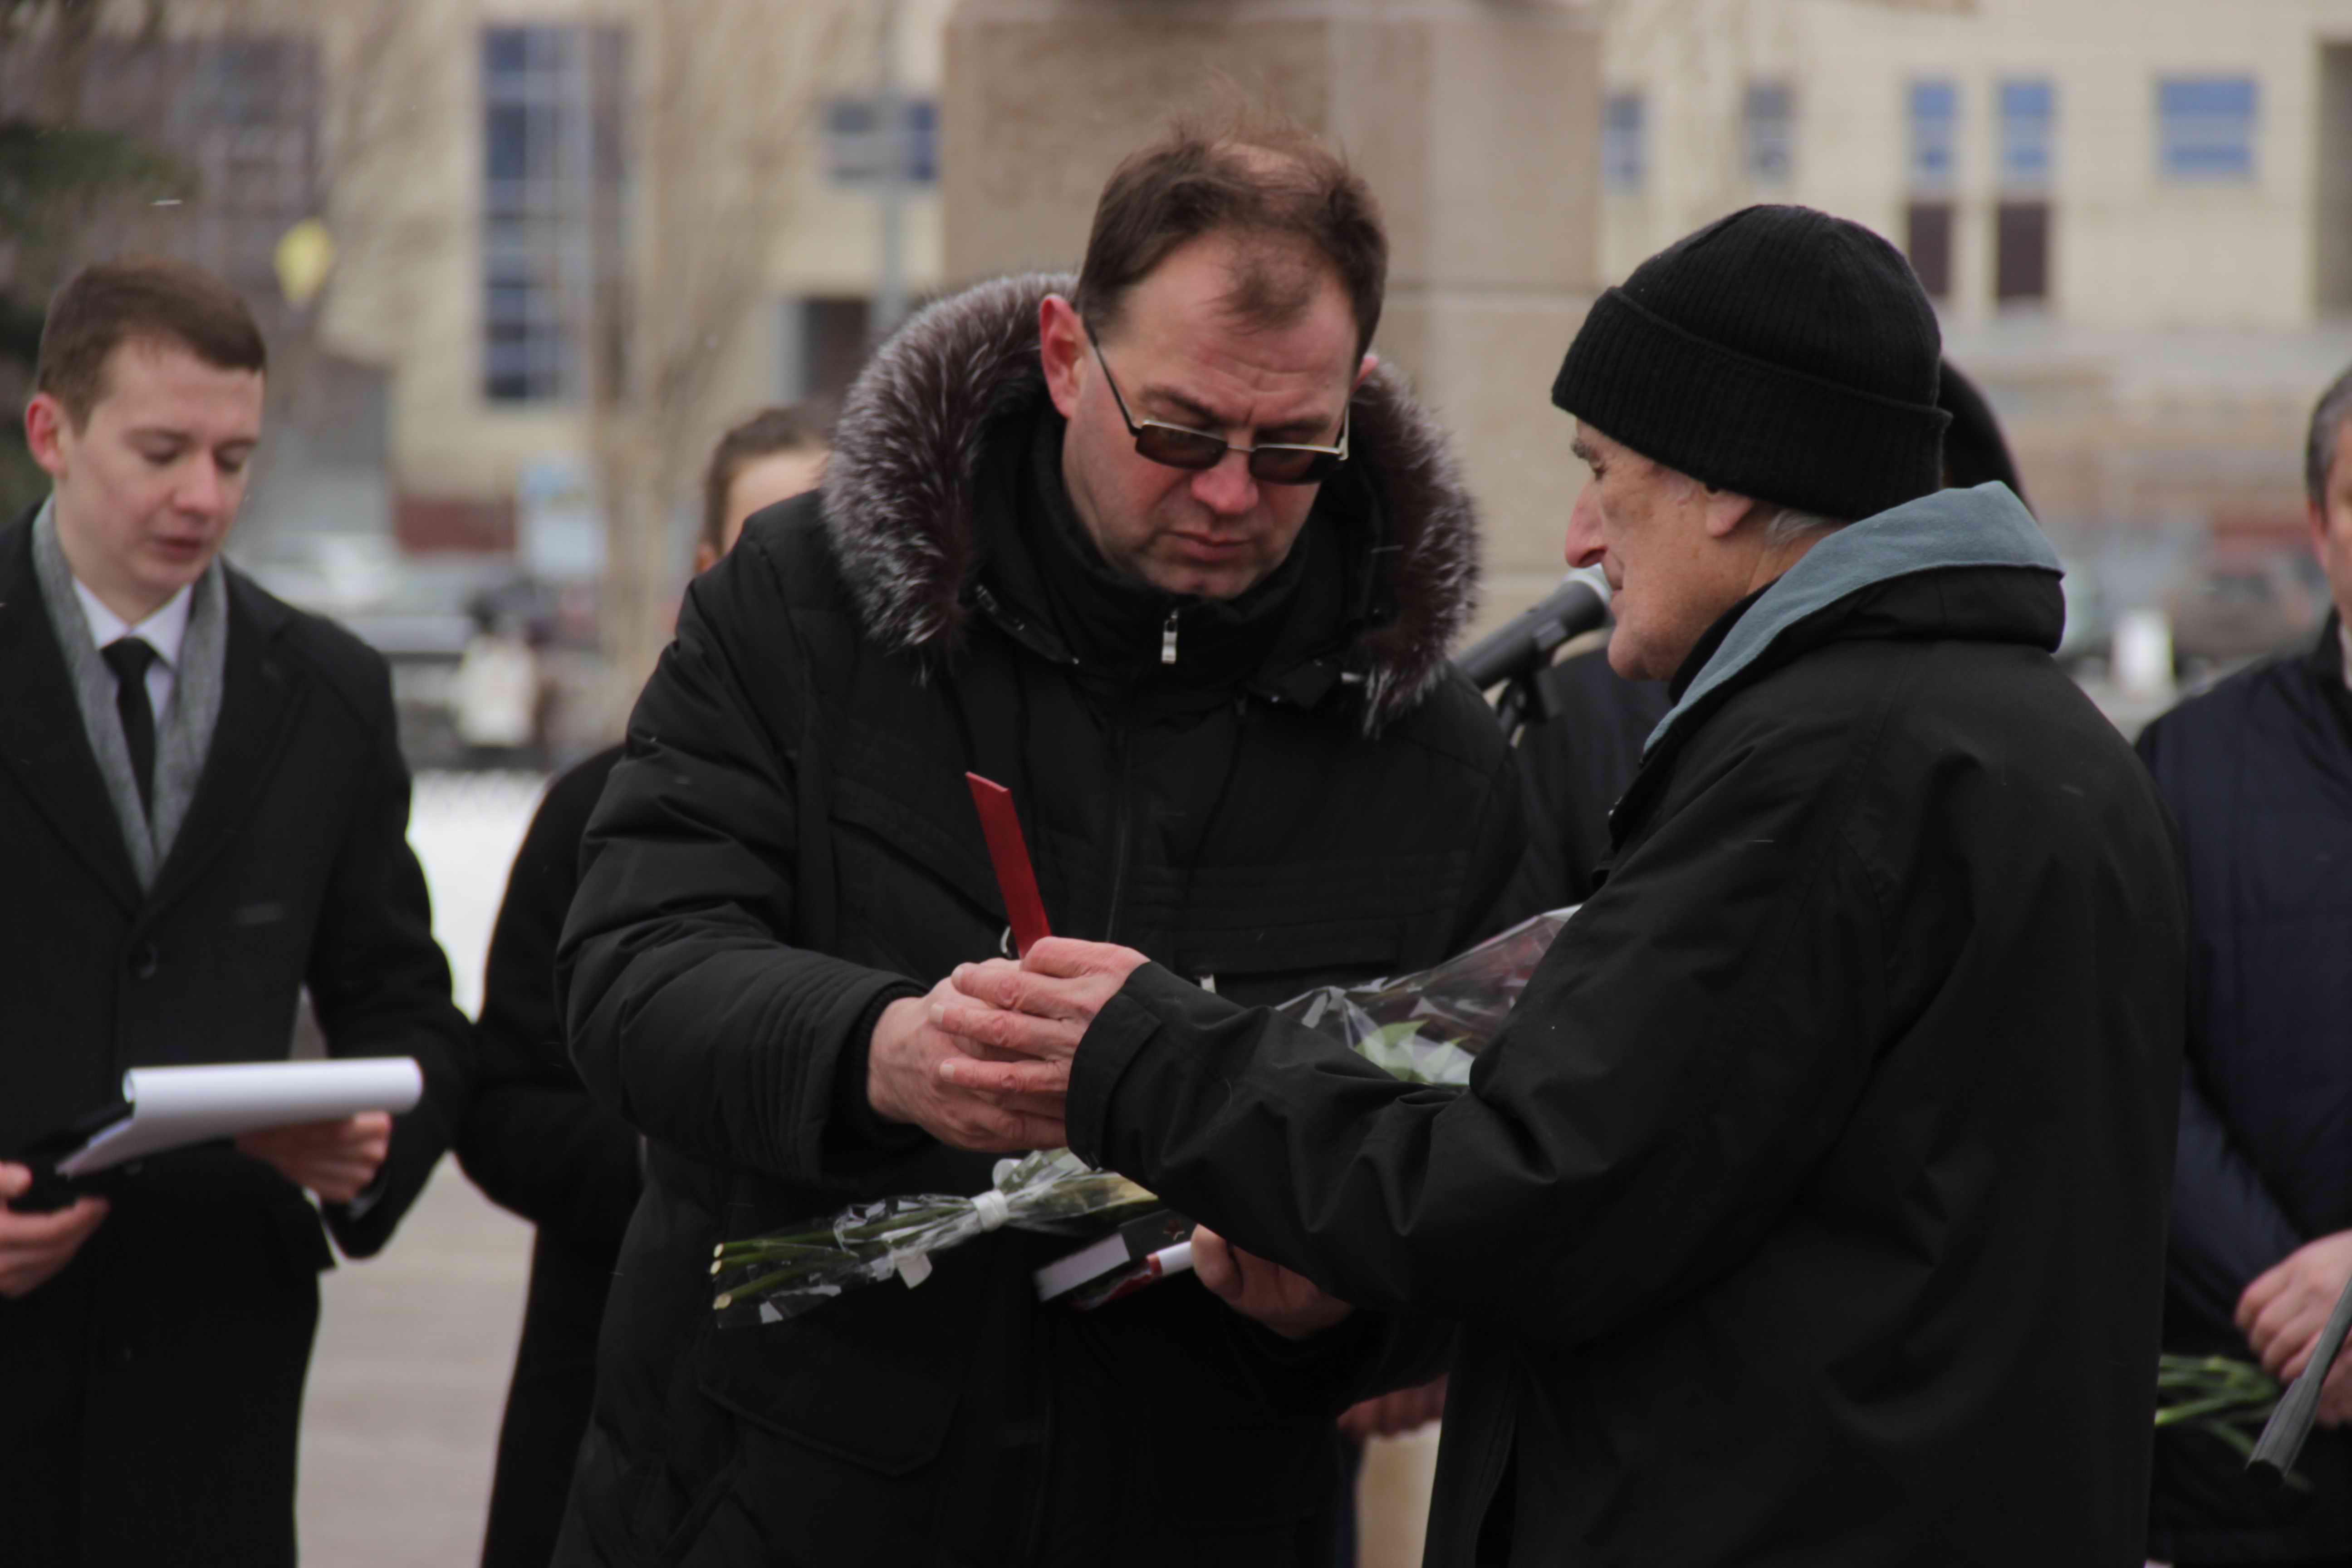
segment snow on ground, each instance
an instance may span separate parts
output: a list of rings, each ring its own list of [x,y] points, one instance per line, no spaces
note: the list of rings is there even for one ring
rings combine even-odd
[[[408,839],[423,867],[431,897],[434,934],[451,965],[456,1000],[469,1018],[479,1011],[486,952],[511,865],[547,782],[541,774],[511,772],[426,773],[415,779]]]

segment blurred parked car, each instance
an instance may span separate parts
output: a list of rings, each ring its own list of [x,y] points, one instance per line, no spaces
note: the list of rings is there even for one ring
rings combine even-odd
[[[276,538],[236,563],[269,591],[300,607],[330,616],[382,653],[389,663],[404,752],[412,769],[464,767],[479,760],[459,731],[452,708],[459,663],[485,616],[548,637],[559,620],[555,591],[520,577],[510,557],[457,554],[408,556],[389,538],[322,532]]]
[[[2316,634],[2326,603],[2292,552],[2221,549],[2209,553],[2194,572],[2171,594],[2167,607],[2171,620],[2176,664],[2183,673],[2234,665],[2297,647]]]

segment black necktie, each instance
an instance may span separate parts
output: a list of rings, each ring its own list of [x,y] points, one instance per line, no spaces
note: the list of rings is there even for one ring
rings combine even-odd
[[[117,681],[116,701],[143,811],[152,817],[155,742],[154,721],[145,677],[150,667],[159,656],[150,644],[138,637],[126,636],[106,646],[100,652]]]

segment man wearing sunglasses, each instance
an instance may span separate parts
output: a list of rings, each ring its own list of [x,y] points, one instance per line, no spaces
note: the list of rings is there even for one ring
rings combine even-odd
[[[1088,1313],[1037,1302],[1031,1273],[1073,1243],[1006,1228],[940,1258],[919,1290],[886,1284],[778,1324],[712,1324],[712,1247],[896,1194],[984,1191],[997,1155],[1064,1142],[1059,1108],[955,1092],[936,1069],[961,1050],[929,1018],[956,965],[1010,950],[1007,918],[962,774],[975,772],[1012,790],[1053,929],[1133,945],[1220,994],[1255,1003],[1434,963],[1508,919],[1522,837],[1517,785],[1496,726],[1446,659],[1468,608],[1475,526],[1440,433],[1368,352],[1381,310],[1387,247],[1370,193],[1338,159],[1293,126],[1179,128],[1123,163],[1103,193],[1080,277],[1001,279],[932,306],[883,347],[847,396],[821,491],[752,517],[735,552],[697,581],[592,826],[558,966],[572,1051],[588,1086],[649,1139],[647,1182],[607,1310],[596,1403],[556,1562],[1320,1563],[1331,1561],[1335,1415],[1356,1399],[1436,1372],[1443,1341],[1326,1296],[1299,1276],[1216,1246],[1199,1270]]]

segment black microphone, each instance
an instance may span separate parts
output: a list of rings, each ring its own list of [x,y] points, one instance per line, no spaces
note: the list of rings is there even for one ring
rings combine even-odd
[[[1457,667],[1481,689],[1532,673],[1548,664],[1556,649],[1566,641],[1606,624],[1609,615],[1607,583],[1597,571],[1588,568],[1570,573],[1548,596],[1481,640],[1454,661]]]

